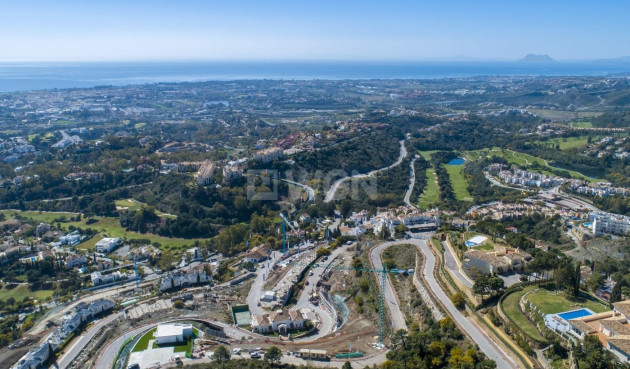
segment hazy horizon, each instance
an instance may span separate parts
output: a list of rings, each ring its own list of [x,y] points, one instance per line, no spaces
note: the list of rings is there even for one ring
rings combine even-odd
[[[439,2],[414,2],[395,0],[388,2],[350,0],[342,2],[325,0],[315,3],[243,0],[218,3],[199,0],[186,0],[178,2],[141,0],[130,2],[115,0],[105,3],[62,0],[54,2],[36,0],[27,2],[3,2],[0,6],[0,62],[86,62],[135,61],[355,61],[389,62],[448,61],[470,61],[515,61],[529,54],[545,54],[559,61],[585,61],[623,57],[630,53],[618,45],[630,45],[630,29],[627,25],[626,15],[630,10],[630,3],[612,0],[604,5],[581,0],[574,1],[560,0],[553,2],[535,0],[524,3],[489,0],[481,3],[458,0]]]

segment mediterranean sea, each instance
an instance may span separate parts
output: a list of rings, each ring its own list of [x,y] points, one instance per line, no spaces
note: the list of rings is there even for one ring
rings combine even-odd
[[[617,63],[543,63],[499,62],[288,62],[128,62],[0,63],[0,92],[22,91],[48,89],[83,88],[101,86],[115,86],[169,82],[191,82],[263,79],[286,80],[320,80],[401,79],[431,79],[494,76],[500,77],[519,76],[593,76],[630,75],[630,64]]]

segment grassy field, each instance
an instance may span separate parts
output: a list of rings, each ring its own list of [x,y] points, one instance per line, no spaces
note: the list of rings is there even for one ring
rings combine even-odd
[[[462,165],[444,165],[449,175],[452,188],[457,200],[462,201],[471,201],[474,200],[467,189],[468,184],[465,178]]]
[[[520,298],[527,292],[534,288],[526,288],[524,290],[512,293],[505,298],[502,303],[502,307],[504,312],[518,327],[522,331],[533,338],[543,340],[544,338],[540,334],[537,329],[520,310],[519,305]]]
[[[144,207],[147,207],[148,205],[142,202],[132,199],[123,199],[121,200],[116,200],[115,205],[117,209],[125,209],[131,211],[135,211],[140,210]],[[161,217],[176,218],[176,216],[174,215],[163,213],[157,210],[156,209],[156,214]]]
[[[78,245],[77,246],[78,249],[92,252],[95,248],[95,244],[99,241],[103,239],[103,238],[104,237],[99,234],[97,234],[90,239],[83,242]]]
[[[587,308],[596,313],[606,312],[610,310],[608,307],[598,302],[581,297],[575,298],[566,294],[565,292],[557,293],[553,290],[549,290],[539,286],[529,286],[520,291],[515,292],[507,296],[502,303],[502,308],[505,313],[518,327],[522,331],[533,338],[538,339],[544,339],[539,333],[537,329],[527,318],[521,311],[519,307],[519,302],[522,296],[531,291],[538,289],[537,291],[527,294],[526,299],[539,308],[543,314],[553,314],[580,308]]]
[[[597,313],[605,312],[610,310],[608,307],[598,302],[580,297],[575,298],[564,293],[557,294],[556,292],[541,288],[537,291],[529,294],[526,298],[535,305],[545,314],[552,314],[582,308],[587,308]]]
[[[427,209],[429,205],[435,203],[438,199],[439,189],[437,184],[437,180],[434,168],[428,168],[425,173],[426,177],[426,185],[423,193],[420,197],[418,201],[418,205],[420,208]]]
[[[548,165],[543,159],[526,154],[509,150],[503,150],[496,147],[490,150],[487,149],[483,150],[470,151],[466,153],[466,156],[474,160],[481,158],[481,157],[496,156],[505,158],[510,164],[515,164],[522,167],[528,167],[534,163],[538,163],[542,168],[546,168],[549,170],[538,170],[544,174],[553,175],[550,169],[555,169],[566,170],[560,168],[554,168]],[[593,182],[602,182],[603,180],[588,177],[576,171],[567,170],[573,178],[577,178]]]
[[[581,136],[577,137],[555,138],[541,142],[543,143],[547,143],[555,145],[559,145],[560,150],[564,151],[569,150],[574,148],[583,147],[588,144],[588,136]],[[593,137],[593,141],[597,141],[597,137]]]
[[[201,241],[205,239],[195,239],[173,238],[165,237],[148,233],[144,234],[127,230],[121,226],[118,218],[110,217],[93,217],[90,224],[86,224],[87,218],[77,222],[61,221],[59,222],[62,228],[66,229],[71,225],[82,228],[92,228],[110,237],[116,237],[130,239],[148,239],[151,243],[158,242],[162,248],[173,249],[173,250],[182,249],[186,246],[193,244],[196,240]],[[56,223],[59,218],[67,218],[77,215],[73,213],[57,213],[30,211],[2,210],[1,212],[8,218],[15,218],[16,214],[32,219],[39,222]],[[92,249],[97,240],[92,240],[85,242],[91,244]],[[77,247],[84,248],[82,244]]]
[[[30,291],[27,285],[21,284],[14,288],[9,290],[7,290],[4,285],[0,290],[0,300],[4,301],[11,297],[12,297],[17,301],[22,301],[26,297],[32,297],[39,301],[44,301],[53,295],[53,290],[46,290]]]
[[[582,121],[578,122],[573,122],[569,123],[570,126],[576,128],[592,128],[593,126],[593,124],[591,122],[587,121]]]
[[[146,123],[136,123],[134,126],[134,128],[138,129],[143,128],[146,126]]]
[[[438,150],[429,150],[427,151],[420,151],[418,152],[425,160],[430,161],[430,155],[434,153],[440,151]]]
[[[157,328],[153,328],[143,335],[138,341],[132,350],[132,352],[139,352],[144,351],[148,349],[149,341],[153,339],[154,334],[157,330]]]
[[[582,112],[568,111],[557,110],[539,109],[532,108],[527,110],[530,112],[539,115],[544,118],[549,119],[553,121],[560,121],[564,122],[570,120],[578,118],[579,119],[586,119],[598,116],[603,113],[597,112],[590,112],[586,111]]]
[[[4,130],[0,131],[0,133],[4,134],[5,135],[17,135],[21,133],[19,130],[12,130],[8,129],[10,130]]]

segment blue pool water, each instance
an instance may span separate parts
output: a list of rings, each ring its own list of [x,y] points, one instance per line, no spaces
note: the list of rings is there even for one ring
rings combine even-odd
[[[571,311],[557,314],[558,316],[566,321],[579,318],[586,316],[592,315],[593,314],[590,310],[584,309],[579,309],[577,310]]]
[[[466,160],[462,158],[456,158],[451,160],[446,164],[451,165],[460,165],[464,164]]]
[[[587,222],[583,224],[585,227],[590,228],[592,225],[592,223],[588,222]]]
[[[465,245],[468,247],[474,247],[478,246],[478,244],[468,241],[465,241]]]

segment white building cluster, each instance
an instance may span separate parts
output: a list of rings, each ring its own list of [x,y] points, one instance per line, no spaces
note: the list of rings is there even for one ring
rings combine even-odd
[[[500,221],[508,219],[516,219],[535,213],[543,214],[546,217],[551,217],[555,215],[559,215],[563,217],[578,218],[582,215],[580,213],[563,207],[551,207],[538,205],[534,203],[509,203],[497,202],[476,209],[470,212],[470,216],[474,218],[479,217],[483,218],[488,217]]]
[[[208,185],[212,182],[216,167],[215,163],[212,161],[204,161],[198,170],[195,176],[198,185]]]
[[[122,240],[119,238],[103,238],[102,240],[98,241],[95,245],[95,251],[99,253],[106,254],[110,253],[122,243]]]
[[[614,187],[608,183],[591,183],[581,180],[573,179],[569,181],[569,188],[574,192],[589,195],[595,196],[604,197],[615,195],[625,197],[630,195],[630,191],[626,188],[618,187]]]
[[[243,176],[245,161],[246,163],[246,159],[242,159],[238,160],[230,161],[223,167],[222,174],[223,172],[223,181],[228,182],[240,178]]]
[[[513,167],[512,170],[500,170],[497,177],[507,184],[514,184],[532,187],[551,187],[559,185],[567,181],[563,178],[555,176],[550,176],[539,173],[531,172]]]
[[[183,269],[167,273],[161,280],[159,290],[162,292],[181,287],[184,287],[207,283],[212,281],[211,275],[206,272],[206,264],[198,264],[198,265]]]
[[[384,227],[392,234],[396,226],[403,225],[411,229],[431,229],[439,227],[440,223],[439,213],[431,211],[427,212],[423,212],[404,206],[402,206],[395,209],[382,211],[378,211],[376,215],[370,217],[367,211],[355,212],[346,220],[352,225],[346,226],[341,226],[340,230],[343,235],[358,236],[364,234],[368,229],[372,229],[376,234],[381,233]]]
[[[127,276],[119,271],[115,271],[111,273],[105,274],[99,271],[97,271],[90,274],[91,281],[93,286],[103,285],[113,283],[119,281]]]
[[[32,349],[19,360],[11,369],[38,369],[42,368],[44,364],[58,349],[68,338],[72,334],[83,324],[94,318],[97,315],[106,311],[113,309],[115,305],[113,301],[106,299],[101,299],[93,301],[89,304],[80,304],[75,310],[75,312],[64,316],[60,326],[54,330],[40,346]]]
[[[626,235],[630,235],[630,217],[616,214],[601,212],[593,212],[589,214],[589,220],[592,224],[591,229],[594,235],[597,236],[603,234]]]

